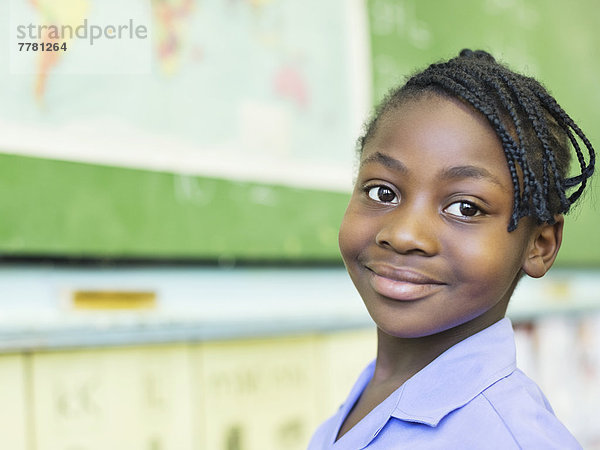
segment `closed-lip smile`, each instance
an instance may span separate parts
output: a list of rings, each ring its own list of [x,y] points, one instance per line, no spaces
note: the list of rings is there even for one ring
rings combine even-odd
[[[370,271],[369,282],[372,288],[379,294],[390,299],[411,301],[420,299],[428,296],[438,291],[446,284],[440,281],[422,273],[411,269],[396,267],[388,264],[376,263],[369,263],[364,266]]]

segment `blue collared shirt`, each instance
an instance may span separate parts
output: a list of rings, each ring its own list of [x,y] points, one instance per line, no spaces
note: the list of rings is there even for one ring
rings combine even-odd
[[[505,318],[491,326],[453,346],[408,380],[337,441],[335,439],[342,423],[372,377],[375,365],[374,361],[363,371],[346,400],[335,415],[322,424],[312,438],[308,450],[337,449],[351,450],[400,449],[503,449],[556,449],[565,450],[582,448],[575,439],[556,417],[549,403],[537,385],[516,367],[516,356],[512,323]]]

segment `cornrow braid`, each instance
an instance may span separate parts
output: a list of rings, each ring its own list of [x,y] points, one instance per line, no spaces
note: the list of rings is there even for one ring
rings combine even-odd
[[[458,98],[469,104],[486,118],[497,135],[503,147],[514,189],[513,210],[507,231],[513,231],[522,217],[532,216],[540,223],[553,223],[557,214],[567,213],[583,192],[594,171],[595,163],[595,153],[591,143],[578,126],[541,84],[533,78],[516,73],[497,61],[486,51],[463,49],[459,56],[442,63],[434,63],[423,71],[414,75],[403,85],[391,91],[385,98],[366,127],[364,135],[358,139],[359,153],[363,151],[365,145],[374,134],[382,117],[388,112],[397,108],[405,101],[429,92],[448,97]],[[568,178],[571,155],[570,146],[575,151],[580,173]],[[587,160],[583,150],[580,141],[587,151]],[[569,194],[568,189],[576,189]]]

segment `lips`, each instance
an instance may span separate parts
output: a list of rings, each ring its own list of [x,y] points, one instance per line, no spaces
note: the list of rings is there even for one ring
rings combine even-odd
[[[439,291],[446,284],[420,272],[409,269],[395,267],[387,264],[375,263],[371,263],[366,266],[370,273],[369,282],[374,291],[383,296],[391,299],[403,301],[409,301],[418,300],[429,296]]]

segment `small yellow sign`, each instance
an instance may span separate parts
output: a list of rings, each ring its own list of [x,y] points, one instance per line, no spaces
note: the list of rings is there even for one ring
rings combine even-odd
[[[74,291],[72,304],[74,309],[85,310],[147,310],[156,308],[156,292],[122,291],[98,291],[86,290],[84,291]]]

